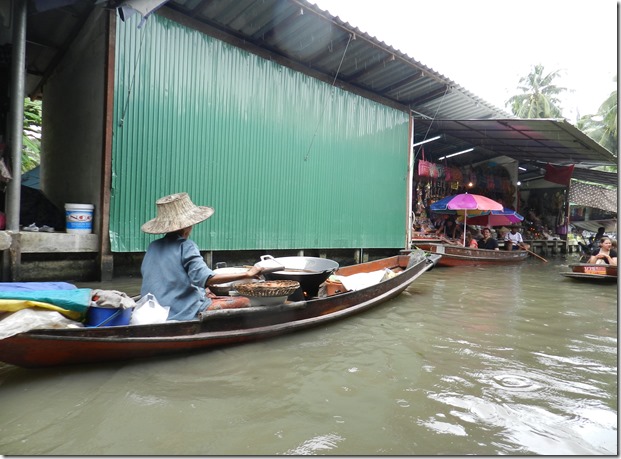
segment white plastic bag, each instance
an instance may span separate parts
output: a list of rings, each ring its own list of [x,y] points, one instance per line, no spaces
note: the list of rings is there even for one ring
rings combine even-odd
[[[156,298],[153,294],[148,293],[137,302],[130,320],[130,325],[136,325],[151,324],[164,323],[167,319],[170,307],[160,305]]]
[[[81,323],[68,319],[56,311],[39,309],[25,308],[6,315],[0,315],[0,339],[2,339],[24,332],[34,329],[57,328],[75,328],[84,327]]]

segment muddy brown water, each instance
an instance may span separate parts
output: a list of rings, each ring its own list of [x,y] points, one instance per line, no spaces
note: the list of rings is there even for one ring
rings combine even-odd
[[[251,344],[140,361],[39,370],[28,370],[0,364],[0,454],[11,455],[438,455],[613,455],[617,454],[618,330],[617,285],[590,284],[565,278],[559,274],[575,257],[558,255],[545,264],[535,258],[511,267],[437,268],[425,274],[402,295],[371,311],[308,331]],[[139,280],[116,280],[112,287],[132,293],[139,289]]]

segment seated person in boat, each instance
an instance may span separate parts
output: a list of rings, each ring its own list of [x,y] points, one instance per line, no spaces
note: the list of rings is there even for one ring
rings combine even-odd
[[[419,218],[415,223],[413,227],[413,237],[425,237],[428,235],[435,235],[436,230],[433,225],[430,219],[426,218]]]
[[[482,249],[495,250],[499,250],[498,243],[496,239],[492,237],[492,234],[490,228],[483,228],[482,233],[483,237],[478,243],[478,248]]]
[[[467,231],[466,234],[465,243],[464,247],[471,248],[478,248],[478,244],[477,240],[473,237],[471,231]],[[440,240],[444,243],[463,246],[462,245],[462,241],[461,239],[457,239],[453,241],[449,240],[442,236],[440,236]]]
[[[425,234],[430,234],[435,233],[436,230],[432,222],[429,218],[424,218],[426,219],[421,219],[421,232]]]
[[[259,277],[264,269],[255,266],[242,274],[216,274],[208,267],[200,253],[197,244],[189,238],[193,226],[209,218],[214,212],[214,208],[194,205],[187,193],[178,193],[160,198],[156,202],[158,216],[142,225],[141,230],[149,234],[165,234],[162,238],[155,240],[149,245],[141,266],[142,279],[141,296],[152,293],[161,305],[170,307],[168,320],[194,320],[198,313],[208,309],[249,307],[249,299],[245,297],[217,297],[208,290],[209,285],[231,282],[237,280]]]
[[[437,236],[444,236],[453,239],[459,238],[461,236],[462,232],[460,225],[457,225],[454,216],[445,216],[445,218],[440,225],[436,232]]]
[[[606,264],[614,266],[617,266],[617,251],[612,248],[612,240],[607,237],[602,237],[599,242],[599,248],[595,250],[589,259],[587,263],[594,264]]]
[[[512,225],[509,232],[504,235],[504,242],[510,242],[510,246],[506,249],[511,250],[517,250],[521,249],[528,250],[530,247],[530,245],[525,243],[521,234],[518,230],[518,225]],[[507,243],[506,246],[509,246]]]
[[[478,244],[477,240],[473,237],[471,230],[466,232],[465,243],[465,247],[474,248],[478,248]]]
[[[592,255],[593,251],[599,248],[599,244],[601,239],[605,236],[605,227],[599,227],[597,233],[593,236],[585,238],[583,233],[583,239],[587,240],[588,244],[578,241],[583,253],[588,255]]]

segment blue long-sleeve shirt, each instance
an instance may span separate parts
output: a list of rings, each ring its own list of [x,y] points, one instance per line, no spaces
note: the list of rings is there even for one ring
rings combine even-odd
[[[141,266],[142,279],[141,296],[152,293],[161,305],[170,307],[168,320],[191,320],[196,318],[198,312],[202,311],[211,304],[211,300],[206,296],[205,289],[206,281],[215,274],[207,265],[203,259],[195,242],[189,239],[182,238],[175,234],[171,234],[154,241],[149,245]]]

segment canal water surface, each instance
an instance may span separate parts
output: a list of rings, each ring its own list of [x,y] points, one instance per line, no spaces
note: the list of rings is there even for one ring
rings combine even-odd
[[[616,455],[618,451],[617,424],[618,327],[617,286],[580,283],[559,275],[575,258],[558,256],[545,263],[535,258],[511,267],[439,268],[426,273],[400,297],[363,314],[311,330],[266,341],[216,350],[141,361],[39,370],[27,370],[0,363],[0,455],[534,455]]]

